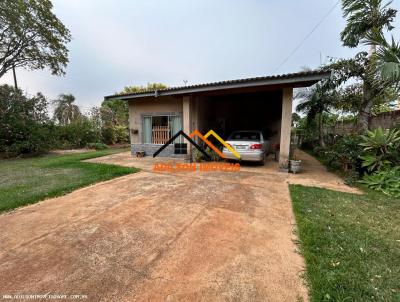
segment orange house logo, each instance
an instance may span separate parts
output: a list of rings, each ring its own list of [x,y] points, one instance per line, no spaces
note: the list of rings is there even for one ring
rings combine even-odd
[[[217,133],[212,130],[210,130],[207,134],[203,136],[198,130],[194,130],[188,137],[192,138],[196,136],[198,137],[204,142],[215,152],[222,158],[226,158],[226,156],[216,147],[210,142],[207,138],[212,135],[214,137],[226,148],[237,158],[240,159],[240,156],[235,149],[223,140]]]
[[[213,144],[208,139],[211,135],[215,138],[226,148],[238,159],[241,158],[239,153],[231,146],[220,137],[215,131],[211,130],[207,132],[204,136],[197,130],[195,130],[189,135],[180,130],[163,145],[152,155],[155,157],[169,145],[174,142],[177,137],[182,136],[186,139],[198,150],[208,159],[210,159],[210,157],[202,147],[196,143],[193,139],[194,137],[198,137],[217,154],[224,159],[227,157]]]

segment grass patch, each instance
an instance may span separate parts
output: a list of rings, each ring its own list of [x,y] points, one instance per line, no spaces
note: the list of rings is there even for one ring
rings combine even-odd
[[[97,182],[111,179],[120,176],[136,172],[138,169],[113,165],[81,162],[84,160],[103,156],[125,151],[129,149],[108,149],[105,150],[63,155],[48,155],[34,158],[24,159],[0,160],[0,212],[13,209],[18,207],[37,202],[46,198],[61,196],[74,190]]]
[[[299,233],[299,238],[302,252],[305,258],[307,271],[306,276],[310,286],[311,301],[400,301],[400,199],[392,198],[366,189],[364,195],[357,195],[316,188],[305,187],[298,185],[291,185],[290,190]]]

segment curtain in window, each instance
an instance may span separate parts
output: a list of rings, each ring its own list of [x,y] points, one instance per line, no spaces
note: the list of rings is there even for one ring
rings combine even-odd
[[[151,117],[143,117],[143,143],[152,143],[152,122]]]
[[[171,116],[170,119],[171,130],[171,134],[172,136],[174,135],[182,129],[181,117],[179,116]],[[182,138],[179,138],[179,143],[181,139]],[[177,140],[176,142],[178,142]]]

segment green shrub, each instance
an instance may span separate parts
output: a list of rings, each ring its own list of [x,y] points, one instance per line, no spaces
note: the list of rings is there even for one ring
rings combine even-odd
[[[109,148],[108,147],[106,144],[102,143],[88,143],[86,147],[90,149],[100,150],[104,150]]]
[[[109,125],[102,127],[101,131],[102,137],[102,141],[107,144],[110,145],[117,143],[125,143],[129,141],[129,133],[128,128],[124,126],[112,125]]]
[[[221,157],[213,150],[209,147],[207,145],[207,149],[206,147],[205,152],[207,153],[211,159],[211,161],[218,162],[216,161],[221,161]]]
[[[52,131],[54,126],[49,119],[47,113],[47,101],[42,94],[39,93],[35,96],[28,98],[22,94],[22,90],[16,90],[12,87],[8,85],[0,85],[0,152],[4,152],[8,156],[17,156],[23,154],[41,153],[45,152],[53,147],[55,143],[55,139]]]
[[[211,161],[221,161],[221,159],[219,155],[213,150],[204,143],[202,141],[199,145],[201,146],[209,157]],[[203,153],[198,150],[198,149],[193,147],[193,157],[195,161],[202,161],[207,159],[203,154]]]
[[[326,148],[324,148],[320,146],[316,146],[313,150],[314,153],[318,156],[324,156],[325,152],[326,152]]]
[[[129,142],[129,129],[125,126],[118,126],[118,125],[114,127],[115,134],[115,138],[117,143],[125,143]]]
[[[193,159],[197,162],[203,161],[205,159],[203,154],[196,148],[194,148],[193,151]]]
[[[306,150],[312,150],[318,146],[318,141],[316,140],[306,140],[308,141],[303,141],[300,146],[301,149]]]
[[[361,172],[359,168],[361,165],[359,157],[362,153],[362,147],[360,146],[361,140],[360,136],[352,135],[348,135],[336,139],[335,143],[325,148],[317,147],[314,150],[318,157],[320,157],[323,163],[329,168],[333,170],[341,170],[344,163],[350,164],[355,172],[359,173]]]
[[[387,170],[377,171],[370,175],[365,175],[362,181],[359,181],[366,185],[370,188],[374,190],[379,191],[387,195],[396,197],[400,197],[400,167],[396,167]]]
[[[381,128],[378,128],[372,131],[367,131],[366,135],[361,136],[362,140],[360,144],[363,148],[363,153],[360,157],[363,161],[362,166],[367,168],[369,172],[377,171],[386,169],[400,164],[400,130],[393,129],[389,130],[385,130]]]
[[[102,137],[102,141],[106,144],[111,145],[116,143],[116,137],[114,129],[110,126],[111,127],[104,127],[101,129]]]
[[[81,148],[85,146],[90,143],[95,143],[99,142],[97,131],[93,127],[91,122],[85,117],[81,117],[81,118],[67,125],[57,126],[56,134],[59,142],[59,147],[66,148]]]

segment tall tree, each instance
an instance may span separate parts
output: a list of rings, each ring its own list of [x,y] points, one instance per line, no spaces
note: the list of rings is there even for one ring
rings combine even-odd
[[[0,85],[0,152],[6,152],[6,156],[15,156],[24,153],[32,153],[41,152],[49,149],[54,141],[51,131],[51,126],[47,113],[47,101],[41,93],[37,93],[35,96],[29,97],[23,94],[21,90],[8,85]]]
[[[54,114],[54,119],[61,125],[67,125],[74,121],[78,120],[82,115],[78,106],[74,104],[75,101],[75,97],[71,94],[61,94],[58,98],[52,101],[53,105],[55,105]]]
[[[349,91],[343,91],[345,96],[349,96],[343,101],[351,101],[353,98],[353,103],[347,105],[342,102],[338,104],[348,108],[358,113],[357,120],[357,127],[360,132],[363,132],[369,128],[369,119],[374,109],[378,107],[391,102],[397,98],[397,90],[398,82],[394,81],[389,81],[381,77],[376,60],[376,55],[370,56],[365,52],[357,53],[355,59],[340,59],[334,61],[330,64],[322,68],[333,71],[333,74],[330,80],[333,87],[339,87],[349,80],[355,80],[358,82],[347,90]],[[370,63],[374,60],[373,64]]]
[[[68,51],[66,44],[72,39],[69,31],[57,17],[52,12],[52,3],[48,0],[0,0],[0,77],[2,77],[6,72],[14,67],[23,67],[31,69],[40,69],[49,68],[53,74],[60,75],[65,73],[65,68],[68,62]]]
[[[347,25],[341,33],[341,39],[344,45],[350,47],[357,47],[370,33],[375,31],[382,32],[385,28],[389,31],[393,29],[392,22],[393,22],[397,12],[395,9],[388,7],[393,2],[390,1],[384,5],[382,0],[342,0],[343,15],[347,18]]]
[[[341,35],[344,46],[357,47],[360,42],[365,42],[372,33],[382,33],[385,29],[389,31],[393,29],[392,23],[396,15],[397,11],[389,7],[391,1],[384,4],[382,0],[342,0],[342,4],[344,15],[347,19],[347,24]],[[335,67],[341,66],[345,69],[337,73],[345,76],[339,81],[343,82],[351,77],[361,77],[363,84],[363,97],[360,106],[357,124],[359,131],[363,132],[369,128],[369,119],[372,109],[380,100],[386,89],[391,85],[380,80],[377,76],[378,71],[375,57],[376,47],[372,43],[369,57],[360,52],[352,63],[350,60],[341,60]],[[356,73],[352,75],[348,72],[352,70]]]
[[[114,120],[114,124],[115,124],[128,127],[129,112],[128,111],[128,102],[124,100],[104,100],[101,105],[101,110],[102,108],[103,115],[108,115],[110,116],[111,114],[106,112],[112,111],[112,117]]]

